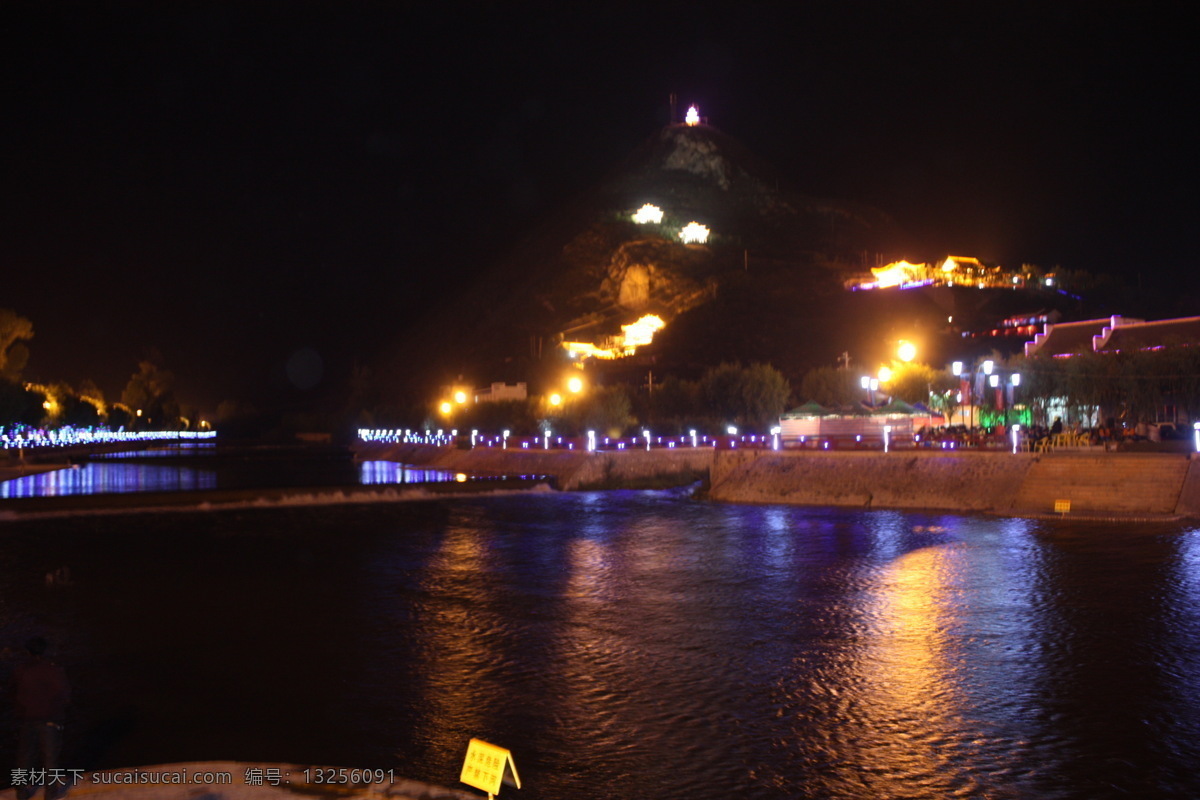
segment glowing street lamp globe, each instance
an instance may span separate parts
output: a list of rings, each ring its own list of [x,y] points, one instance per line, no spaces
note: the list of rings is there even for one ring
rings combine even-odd
[[[466,393],[461,390],[455,392],[454,398],[455,402],[461,405],[466,403],[467,399]]]
[[[446,415],[450,414],[452,410],[452,403],[448,401],[444,401],[440,404],[439,408],[442,414]]]
[[[562,396],[558,393],[552,393],[549,398],[550,405],[556,407],[561,405],[562,401]]]
[[[567,383],[568,390],[572,393],[577,394],[581,392],[583,388],[583,381],[578,377],[571,377]]]
[[[899,344],[897,354],[900,360],[906,362],[910,362],[914,360],[917,354],[917,347],[912,341],[902,340]]]

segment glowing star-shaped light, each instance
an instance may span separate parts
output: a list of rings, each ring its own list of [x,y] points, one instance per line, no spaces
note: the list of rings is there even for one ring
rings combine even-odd
[[[710,233],[709,228],[694,221],[681,229],[679,236],[684,243],[705,243]]]
[[[657,224],[661,223],[663,216],[662,210],[658,207],[652,204],[647,203],[640,208],[633,216],[633,221],[638,224],[652,223]]]
[[[691,105],[685,115],[685,123],[689,126],[697,126],[700,122],[700,118],[697,106]]]

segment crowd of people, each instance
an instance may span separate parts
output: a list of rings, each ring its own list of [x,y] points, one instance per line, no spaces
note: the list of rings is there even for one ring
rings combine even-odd
[[[1037,449],[1044,445],[1064,445],[1063,434],[1067,435],[1072,446],[1105,446],[1116,443],[1166,440],[1186,438],[1177,425],[1162,423],[1140,423],[1133,425],[1110,418],[1095,426],[1084,426],[1078,422],[1068,425],[1058,418],[1049,426],[1039,424],[1020,427],[1018,439],[1030,449]],[[913,437],[917,446],[934,448],[947,446],[960,447],[1011,447],[1011,428],[951,425],[947,426],[922,426]]]

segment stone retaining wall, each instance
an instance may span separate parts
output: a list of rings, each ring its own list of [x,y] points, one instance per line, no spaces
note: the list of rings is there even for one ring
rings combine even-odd
[[[713,499],[732,502],[779,503],[864,507],[923,508],[1004,512],[1010,510],[1034,458],[1025,454],[910,452],[877,453],[863,452],[799,452],[743,451],[717,454],[710,495]]]
[[[481,448],[473,450],[413,445],[361,446],[360,458],[378,458],[466,472],[552,475],[561,489],[574,489],[680,485],[708,476],[712,500],[731,502],[943,510],[1011,514],[1053,514],[1057,500],[1069,500],[1073,514],[1200,517],[1200,461],[1176,454],[951,452],[939,451],[855,452],[681,449],[606,451],[598,453]]]

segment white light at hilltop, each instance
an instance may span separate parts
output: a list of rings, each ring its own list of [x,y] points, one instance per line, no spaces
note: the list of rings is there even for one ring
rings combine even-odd
[[[685,115],[685,123],[689,126],[697,126],[700,122],[700,118],[697,106],[691,105]]]
[[[640,208],[633,216],[633,221],[638,224],[643,224],[652,223],[657,224],[661,223],[663,216],[662,210],[658,207],[652,204],[647,203]]]
[[[705,243],[710,233],[709,228],[694,221],[681,229],[679,236],[684,243]]]

